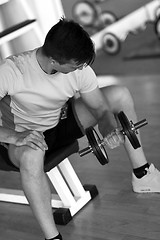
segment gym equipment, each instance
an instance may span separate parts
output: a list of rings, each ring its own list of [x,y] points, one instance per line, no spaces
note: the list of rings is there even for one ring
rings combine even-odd
[[[159,39],[160,33],[160,26],[159,28],[160,19],[159,21],[160,15],[160,0],[153,0],[134,11],[123,17],[119,18],[119,19],[103,29],[91,35],[91,38],[95,44],[95,47],[96,51],[102,49],[109,55],[115,55],[119,53],[121,48],[121,43],[125,41],[129,34],[137,34],[142,31],[146,29],[147,25],[153,23],[155,31]]]
[[[99,31],[104,28],[117,21],[117,17],[110,11],[104,10],[102,11],[101,7],[99,6],[101,2],[105,2],[107,0],[99,1],[95,0],[94,2],[85,0],[83,1],[78,1],[73,5],[72,9],[72,13],[73,19],[87,29],[88,28],[92,29],[95,32]]]
[[[96,156],[99,162],[103,165],[104,165],[109,162],[109,159],[106,151],[104,146],[106,146],[106,144],[102,138],[101,140],[96,130],[92,127],[90,127],[86,129],[86,135],[88,139],[89,145],[89,146],[84,149],[80,150],[79,153],[81,157],[91,152]],[[117,116],[120,123],[122,127],[122,129],[121,131],[124,136],[127,136],[130,142],[134,149],[141,147],[141,146],[137,137],[136,134],[138,134],[137,128],[138,129],[148,124],[146,119],[141,120],[136,123],[134,123],[131,121],[129,121],[127,117],[123,111],[120,111]]]
[[[82,157],[87,154],[91,152],[96,156],[99,162],[103,165],[104,165],[109,162],[109,159],[106,151],[104,146],[105,144],[103,140],[102,138],[101,140],[96,130],[92,127],[90,127],[86,129],[86,134],[89,144],[89,146],[79,151],[80,156]]]
[[[103,37],[103,50],[109,54],[110,55],[115,55],[119,53],[121,49],[121,44],[120,40],[116,37],[117,36],[111,33],[106,33]]]
[[[24,10],[24,13],[27,18],[27,20],[21,21],[18,23],[14,24],[10,22],[11,26],[7,28],[5,28],[5,19],[2,17],[8,14],[10,15],[10,10],[9,12],[10,7],[7,7],[6,10],[4,8],[4,12],[1,12],[0,19],[0,29],[2,29],[0,32],[0,58],[5,58],[12,54],[13,54],[13,52],[12,48],[9,43],[11,41],[23,35],[32,30],[38,42],[37,41],[38,46],[43,44],[44,39],[43,32],[42,32],[38,22],[39,22],[35,17],[31,9],[27,0],[25,0],[19,2],[20,12],[22,11],[23,12]],[[0,5],[3,4],[9,5],[10,0],[0,0]],[[12,21],[11,19],[13,18],[11,14],[11,16],[10,21]],[[14,18],[15,17],[15,13],[13,13]]]
[[[68,158],[71,155],[78,152],[79,148],[78,141],[74,141],[65,147],[63,147],[55,152],[50,154],[46,156],[44,166],[44,170],[47,174],[49,178],[51,184],[56,191],[56,193],[52,193],[51,205],[53,209],[53,213],[56,224],[62,225],[66,225],[70,221],[72,220],[73,216],[83,208],[90,201],[98,195],[98,191],[95,185],[89,184],[82,185],[80,180],[73,168]],[[0,201],[21,204],[29,204],[22,190],[4,188],[0,188]],[[8,153],[6,148],[0,145],[0,171],[13,171],[18,173],[19,169],[14,166],[10,161],[8,157]]]

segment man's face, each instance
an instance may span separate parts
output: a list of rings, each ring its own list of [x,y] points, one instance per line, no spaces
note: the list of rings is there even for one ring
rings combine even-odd
[[[72,72],[78,69],[81,70],[82,70],[85,65],[86,67],[86,64],[77,64],[75,61],[71,60],[64,64],[59,64],[57,61],[53,60],[53,70],[57,70],[55,71],[60,72],[66,74],[70,72]]]

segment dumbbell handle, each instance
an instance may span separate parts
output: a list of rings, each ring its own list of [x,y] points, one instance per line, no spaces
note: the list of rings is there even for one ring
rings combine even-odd
[[[134,122],[130,121],[132,131],[135,131],[136,133],[136,130],[148,124],[147,120],[145,119],[142,120],[136,123],[132,123]],[[123,130],[122,131],[123,133]]]
[[[93,152],[92,147],[90,146],[87,147],[79,151],[80,158],[81,157],[82,157],[87,154],[91,152]]]
[[[148,124],[147,120],[145,119],[142,120],[134,124],[134,127],[136,130]]]

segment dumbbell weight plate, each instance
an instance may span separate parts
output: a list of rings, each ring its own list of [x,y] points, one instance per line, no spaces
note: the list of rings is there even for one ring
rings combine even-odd
[[[109,161],[107,153],[104,147],[101,143],[101,140],[95,129],[92,127],[88,127],[90,128],[86,129],[86,135],[88,139],[88,140],[93,152],[97,158],[99,162],[103,165],[107,164]]]
[[[129,122],[129,121],[125,114],[123,113],[125,112],[120,111],[122,112],[118,113],[118,118],[122,126],[123,132],[128,138],[134,149],[136,149],[140,147],[141,147],[141,146],[134,130],[132,130],[131,126],[131,122]]]

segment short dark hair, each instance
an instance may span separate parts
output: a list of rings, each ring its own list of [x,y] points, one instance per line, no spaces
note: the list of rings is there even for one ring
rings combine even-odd
[[[45,56],[50,57],[62,64],[66,63],[67,61],[74,60],[77,64],[81,64],[85,63],[89,65],[94,61],[95,57],[95,52],[94,45],[88,33],[77,23],[72,20],[67,19],[65,18],[61,18],[58,23],[53,26],[49,31],[46,36],[42,49]]]

